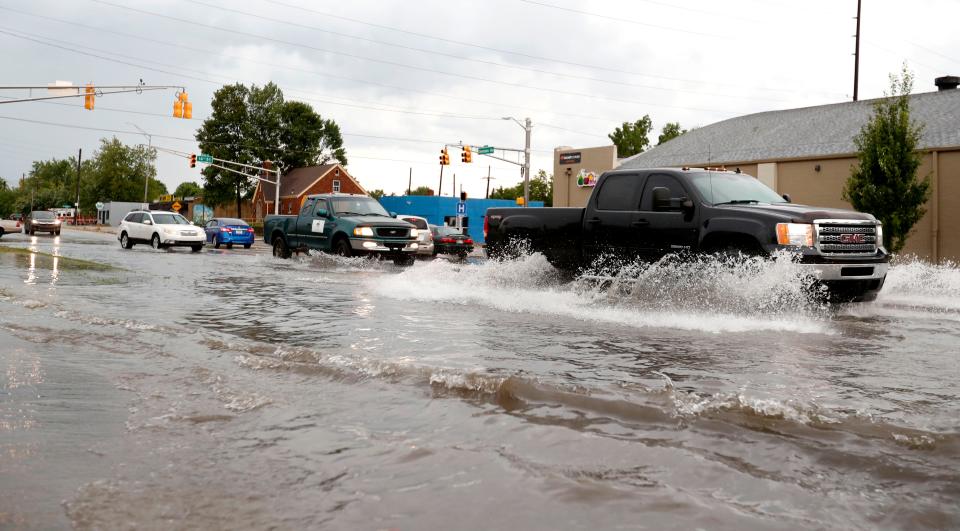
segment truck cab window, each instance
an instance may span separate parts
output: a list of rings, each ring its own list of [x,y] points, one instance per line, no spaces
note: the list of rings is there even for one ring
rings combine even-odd
[[[639,179],[638,175],[630,174],[617,174],[608,176],[597,194],[596,207],[599,210],[628,211],[635,210],[637,203],[635,200]]]
[[[309,214],[312,211],[315,200],[313,199],[307,199],[303,204],[299,213],[301,216]]]
[[[657,187],[663,187],[670,190],[670,199],[676,199],[689,196],[680,183],[672,176],[660,174],[654,174],[649,177],[644,187],[640,203],[640,210],[645,211],[653,211],[653,189]]]

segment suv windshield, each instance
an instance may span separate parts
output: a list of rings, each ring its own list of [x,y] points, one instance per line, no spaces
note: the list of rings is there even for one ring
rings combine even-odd
[[[188,225],[189,223],[184,217],[178,214],[174,214],[152,214],[155,224],[169,224]]]
[[[30,215],[34,219],[43,220],[47,220],[56,219],[56,215],[52,212],[48,211],[35,211]]]
[[[690,178],[703,198],[712,204],[737,203],[785,203],[786,200],[754,177],[744,174],[725,172],[721,173],[713,172],[690,173]]]
[[[388,213],[378,201],[368,197],[338,197],[338,198],[329,199],[334,213],[344,215],[372,215],[389,217]]]

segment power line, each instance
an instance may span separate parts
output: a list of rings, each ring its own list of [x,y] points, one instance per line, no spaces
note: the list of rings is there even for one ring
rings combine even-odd
[[[576,9],[564,7],[532,0],[518,0],[525,3],[588,16],[626,23],[663,30],[672,31],[713,38],[728,39],[729,35],[719,35],[700,32],[696,31],[664,26],[628,19],[604,15]]]
[[[451,58],[460,61],[467,61],[499,67],[555,76],[565,79],[577,79],[600,83],[662,91],[677,92],[750,100],[785,101],[781,99],[761,98],[739,94],[731,94],[715,93],[689,89],[665,87],[578,75],[570,72],[558,72],[523,66],[509,64],[422,48],[357,36],[297,22],[275,18],[212,4],[199,0],[191,0],[193,3],[218,10],[285,25],[303,28],[309,30],[380,45],[408,50]]]
[[[224,28],[218,26],[172,16],[113,3],[105,0],[90,0],[90,1],[117,8],[166,19],[185,24],[189,24],[208,28],[227,33],[231,33],[260,39],[281,44],[303,48],[314,51],[338,55],[354,59],[438,74],[480,82],[572,96],[609,101],[634,105],[692,110],[721,114],[725,112],[712,109],[696,108],[646,102],[616,98],[585,93],[573,92],[555,88],[535,86],[522,83],[510,82],[428,68],[382,59],[368,57],[275,38],[234,29]]]
[[[535,113],[602,121],[617,121],[612,118],[608,119],[594,115],[584,115],[572,113],[561,113],[546,109],[531,109],[527,107],[445,94],[386,84],[378,82],[275,64],[183,45],[130,34],[22,11],[0,5],[0,9],[11,11],[27,16],[79,27],[102,33],[109,33],[125,37],[188,50],[213,56],[229,58],[272,67],[312,74],[317,76],[338,79],[396,90],[466,102],[483,104],[503,108],[513,108]],[[37,40],[35,38],[12,29],[6,28],[8,35],[73,52],[95,57],[105,60],[173,75],[179,74],[142,65],[117,60],[99,55],[78,52],[73,48],[79,48],[131,58],[131,56],[75,44],[45,36],[40,37],[55,42],[67,43],[68,47],[58,46]],[[499,118],[485,117],[480,116],[474,117],[449,113],[437,113],[444,117],[499,120]],[[180,76],[215,84],[224,83],[194,76]],[[169,65],[139,58],[132,59],[169,67],[184,68],[181,66]],[[394,111],[383,109],[389,112],[406,112],[410,114],[431,114],[423,111]],[[291,92],[298,92],[304,94],[313,94],[306,91],[291,89],[286,89]],[[336,105],[347,105],[342,103],[330,102]]]
[[[601,71],[625,74],[635,76],[689,83],[704,83],[708,81],[681,78],[659,75],[573,61],[537,55],[442,37],[371,22],[292,4],[277,0],[264,0],[265,2],[327,17],[385,30],[456,45],[544,61]],[[756,90],[787,93],[794,93],[807,95],[813,93],[808,90],[789,89],[781,87],[750,87]],[[742,85],[717,82],[710,80],[713,85],[737,88],[742,88]],[[839,93],[817,92],[817,94],[833,96],[843,96]]]

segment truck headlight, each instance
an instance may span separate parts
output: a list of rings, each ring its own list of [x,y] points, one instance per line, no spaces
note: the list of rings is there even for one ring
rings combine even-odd
[[[876,226],[876,244],[879,248],[883,246],[883,233],[882,224],[878,223]]]
[[[352,233],[356,236],[366,237],[370,237],[374,236],[373,229],[370,227],[355,227]]]
[[[779,245],[805,246],[810,247],[814,246],[814,228],[812,224],[780,223],[776,225],[777,240]]]

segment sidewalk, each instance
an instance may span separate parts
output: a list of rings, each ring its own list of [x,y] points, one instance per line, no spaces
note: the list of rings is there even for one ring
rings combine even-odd
[[[113,234],[117,234],[117,227],[106,225],[81,225],[77,226],[71,225],[63,225],[61,229],[71,231],[94,232],[99,232]]]

